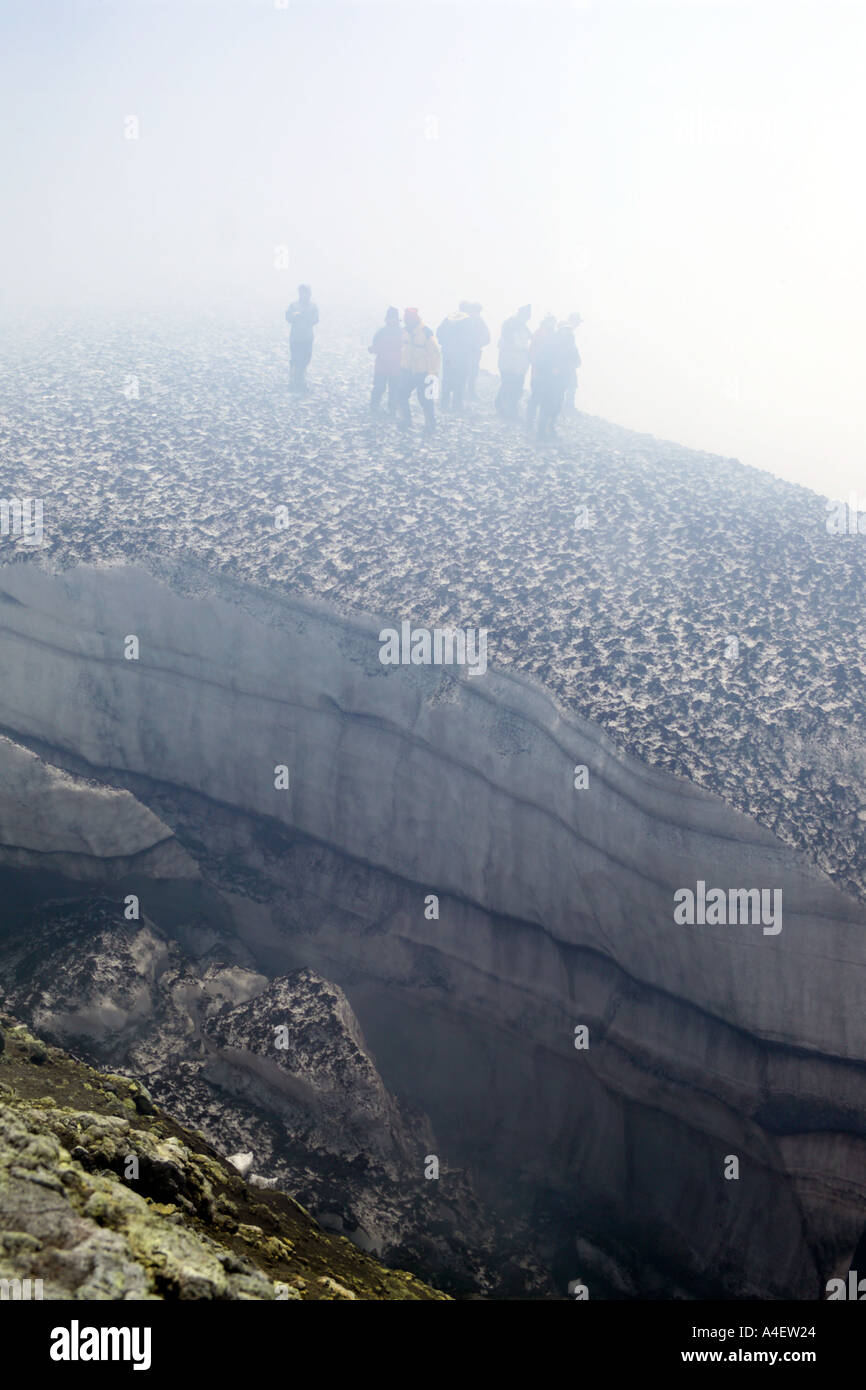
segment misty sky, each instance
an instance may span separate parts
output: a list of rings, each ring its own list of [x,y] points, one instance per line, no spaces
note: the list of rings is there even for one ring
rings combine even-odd
[[[536,314],[582,312],[580,406],[623,424],[752,463],[829,495],[866,494],[862,250],[866,236],[862,143],[866,122],[866,4],[657,3],[479,0],[444,3],[306,0],[170,0],[0,0],[3,301],[16,307],[204,306],[281,315],[300,278],[312,282],[325,333],[340,311],[416,305],[433,325],[464,296],[482,300],[495,340],[502,317],[529,300]],[[288,269],[275,268],[275,246],[289,247]],[[126,139],[129,116],[138,118],[138,139]],[[483,365],[496,370],[495,347]]]

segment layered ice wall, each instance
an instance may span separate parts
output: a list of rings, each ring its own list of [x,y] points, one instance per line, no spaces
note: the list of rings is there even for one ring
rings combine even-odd
[[[555,1258],[626,1293],[817,1297],[825,1279],[850,1257],[866,1221],[866,911],[766,831],[713,796],[618,751],[596,726],[561,712],[542,690],[493,669],[475,680],[455,667],[382,665],[378,631],[404,614],[373,623],[178,569],[162,578],[125,565],[50,573],[31,562],[0,571],[3,666],[0,726],[110,785],[132,788],[233,905],[236,928],[264,974],[311,966],[345,989],[388,1085],[429,1112],[442,1147],[470,1166],[491,1201],[535,1213]],[[781,894],[781,930],[771,935],[760,921],[678,923],[674,895],[699,884],[725,891],[763,889]]]

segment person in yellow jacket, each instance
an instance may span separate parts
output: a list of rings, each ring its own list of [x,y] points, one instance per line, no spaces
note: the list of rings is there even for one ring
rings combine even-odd
[[[423,410],[425,419],[425,430],[430,433],[435,427],[435,403],[439,393],[439,375],[441,364],[440,350],[432,331],[422,321],[417,309],[412,307],[404,309],[401,357],[401,387],[398,411],[401,428],[408,429],[411,423],[411,396],[414,391]]]

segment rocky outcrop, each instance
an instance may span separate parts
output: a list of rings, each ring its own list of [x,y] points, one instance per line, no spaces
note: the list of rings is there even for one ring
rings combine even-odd
[[[433,1143],[429,1127],[408,1143],[398,1106],[387,1092],[366,1049],[359,1025],[342,990],[306,970],[275,980],[249,1000],[207,1017],[202,1030],[213,1055],[209,1074],[230,1078],[228,1085],[263,1097],[263,1107],[305,1119],[317,1142],[325,1141],[334,1151],[344,1147],[348,1138],[372,1160],[395,1158],[408,1162]]]
[[[141,1100],[148,1092],[126,1077],[96,1072],[55,1048],[46,1047],[8,1016],[0,1016],[9,1043],[0,1060],[0,1273],[5,1297],[27,1296],[55,1300],[280,1300],[435,1299],[444,1297],[407,1273],[383,1268],[346,1241],[324,1233],[301,1207],[284,1195],[251,1189],[203,1140]]]
[[[151,922],[119,923],[112,902],[93,899],[41,907],[23,925],[21,935],[0,949],[0,990],[7,1006],[49,1040],[97,1062],[144,1077],[157,1102],[200,1131],[253,1184],[292,1193],[328,1227],[389,1262],[427,1271],[437,1283],[454,1292],[556,1292],[549,1276],[531,1252],[528,1229],[507,1227],[480,1204],[464,1174],[447,1164],[432,1174],[428,1159],[439,1150],[429,1120],[420,1111],[398,1103],[384,1087],[347,999],[339,988],[304,969],[272,981],[236,963],[192,961]]]
[[[5,569],[4,644],[11,656],[0,722],[59,763],[129,789],[165,823],[232,911],[230,937],[249,954],[244,964],[270,979],[308,966],[346,992],[385,1087],[430,1115],[444,1162],[470,1168],[483,1201],[533,1227],[535,1249],[561,1286],[582,1275],[598,1293],[816,1297],[828,1273],[854,1249],[863,1227],[866,1142],[866,1025],[859,1005],[866,967],[866,913],[771,834],[696,786],[654,770],[617,749],[596,726],[561,711],[543,691],[496,670],[476,679],[444,667],[381,665],[377,623],[343,617],[180,570],[166,586],[140,570],[83,568],[56,578],[28,565]],[[782,894],[781,931],[762,924],[687,924],[674,917],[675,894],[698,885]],[[225,1067],[258,1085],[262,1077],[227,1021],[201,1029]],[[297,1065],[270,1057],[268,1085],[280,1070],[287,1103],[310,1054],[299,1048]],[[236,1028],[257,1031],[256,998],[237,1005]],[[128,634],[140,636],[139,660],[123,657]],[[226,1153],[254,1148],[239,1132]],[[20,672],[45,676],[26,691]],[[69,691],[60,714],[54,691]]]

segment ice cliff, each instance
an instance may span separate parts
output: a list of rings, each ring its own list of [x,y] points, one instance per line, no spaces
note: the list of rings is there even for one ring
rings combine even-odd
[[[532,1230],[535,1250],[561,1288],[578,1276],[599,1293],[818,1298],[824,1281],[850,1258],[866,1223],[866,911],[771,833],[709,793],[620,752],[597,726],[561,709],[543,689],[494,668],[475,680],[452,668],[381,665],[376,622],[265,593],[174,563],[159,575],[125,565],[50,571],[30,562],[0,569],[0,620],[4,659],[0,717],[8,763],[39,755],[39,778],[3,782],[0,827],[13,824],[11,797],[38,796],[26,852],[51,851],[66,882],[100,878],[82,867],[102,859],[101,882],[122,901],[134,880],[143,909],[187,947],[220,944],[268,981],[307,968],[345,992],[385,1088],[430,1118],[442,1161],[469,1170],[482,1201]],[[696,885],[781,890],[784,928],[772,937],[755,924],[677,925],[673,895]],[[78,840],[64,831],[73,787],[79,787]],[[173,888],[197,910],[160,917]],[[0,861],[19,874],[26,868],[15,840]],[[232,1029],[211,1042],[232,1063]]]

